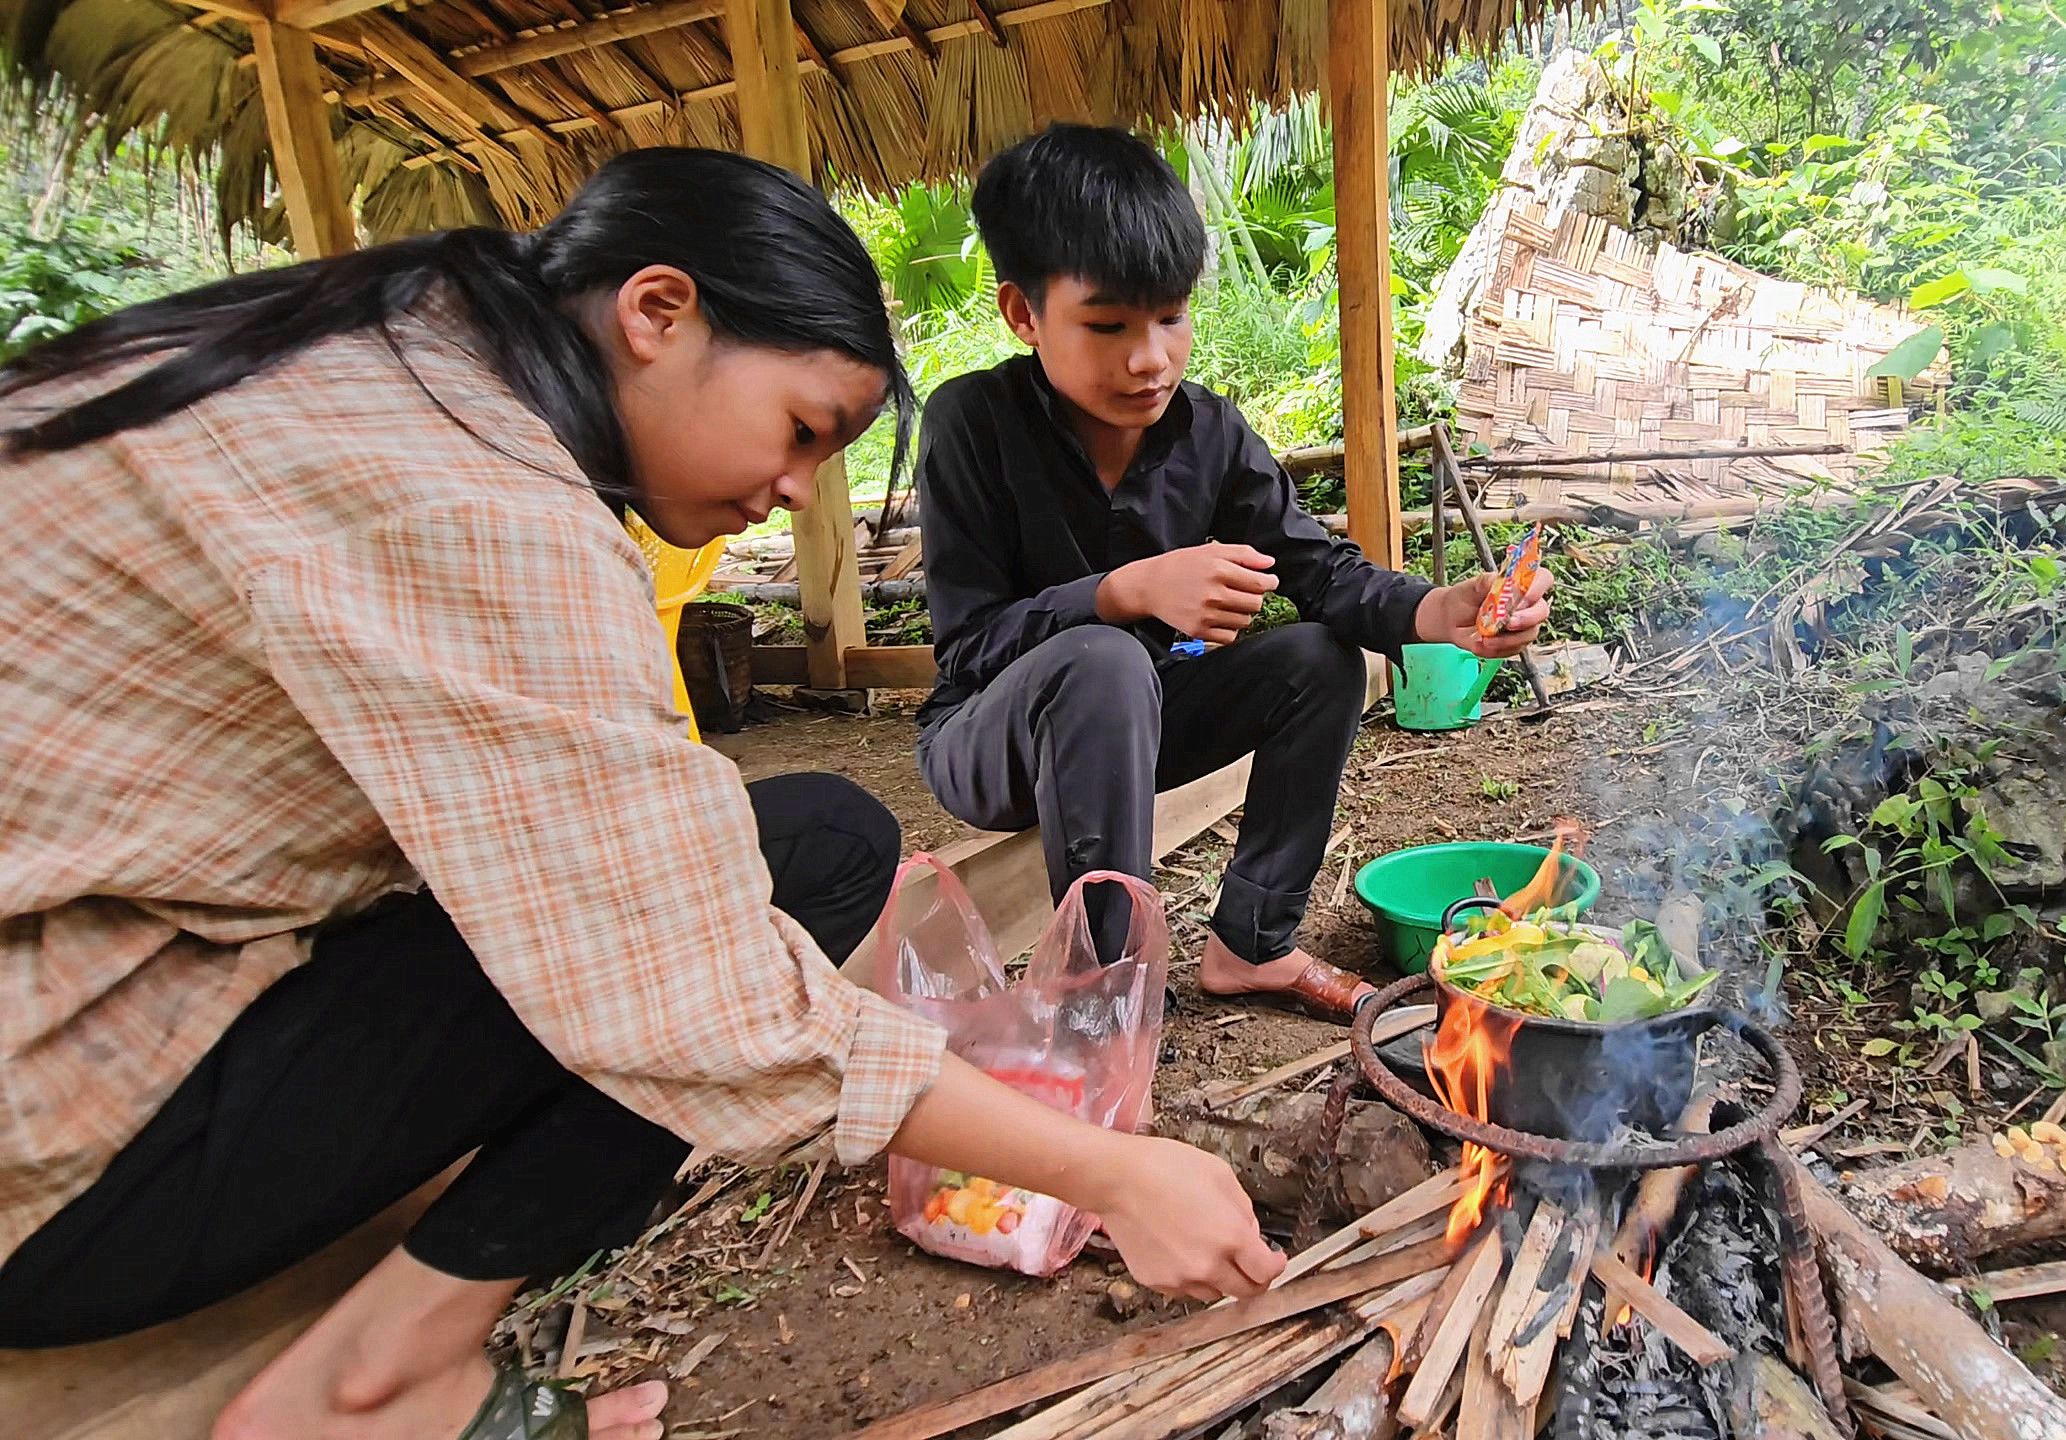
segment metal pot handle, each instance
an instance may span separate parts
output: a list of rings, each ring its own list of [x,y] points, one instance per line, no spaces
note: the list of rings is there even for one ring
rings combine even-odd
[[[1503,903],[1499,898],[1473,895],[1462,898],[1448,906],[1443,913],[1440,925],[1441,932],[1446,933],[1450,931],[1456,916],[1466,910],[1483,908],[1488,909],[1496,909]]]

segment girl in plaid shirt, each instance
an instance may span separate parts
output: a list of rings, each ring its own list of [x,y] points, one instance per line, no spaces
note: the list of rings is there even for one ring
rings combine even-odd
[[[237,279],[118,314],[34,351],[0,377],[0,1082],[0,1345],[53,1345],[129,1331],[193,1310],[284,1269],[469,1155],[410,1236],[229,1405],[217,1440],[660,1435],[664,1387],[643,1385],[580,1404],[490,1369],[481,1342],[519,1284],[636,1236],[694,1144],[767,1158],[825,1131],[844,1162],[894,1151],[1043,1191],[1094,1210],[1143,1281],[1200,1299],[1257,1291],[1282,1268],[1227,1167],[1183,1145],[1085,1127],[943,1055],[940,1032],[838,976],[885,896],[899,838],[886,810],[842,781],[802,775],[745,787],[728,761],[684,740],[654,628],[649,574],[619,522],[628,505],[669,542],[690,548],[809,502],[815,469],[894,405],[901,449],[911,407],[875,272],[861,244],[818,193],[782,171],[724,153],[653,149],[618,156],[537,235],[461,230]]]

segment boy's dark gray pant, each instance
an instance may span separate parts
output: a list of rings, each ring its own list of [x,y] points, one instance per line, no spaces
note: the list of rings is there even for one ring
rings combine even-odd
[[[918,747],[919,766],[934,795],[958,818],[985,829],[1012,830],[1039,823],[1054,898],[1089,870],[1107,869],[1151,879],[1154,796],[1256,752],[1237,844],[1225,876],[1212,928],[1237,956],[1257,963],[1288,954],[1325,852],[1343,768],[1360,721],[1366,670],[1360,651],[1319,624],[1303,623],[1253,635],[1194,659],[1157,659],[1126,629],[1091,624],[1066,631],[1019,658],[979,694],[926,730]],[[1123,947],[1128,912],[1123,894],[1103,888],[1091,896],[1090,915],[1100,954],[1109,962]]]

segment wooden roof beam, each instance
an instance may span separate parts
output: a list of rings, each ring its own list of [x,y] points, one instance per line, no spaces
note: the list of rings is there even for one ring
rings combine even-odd
[[[826,74],[843,90],[847,88],[847,78],[838,70],[798,17],[794,23],[796,38],[804,56],[821,71]]]
[[[448,62],[425,42],[385,15],[370,12],[356,20],[359,38],[371,55],[403,76],[422,96],[482,141],[490,140],[497,129],[510,139],[529,138],[550,149],[560,148],[561,142],[478,83],[454,70]]]
[[[881,25],[930,60],[936,58],[936,50],[929,34],[918,29],[909,18],[903,0],[863,0],[867,7]]]
[[[248,27],[266,22],[268,18],[262,6],[254,0],[178,0],[181,5],[202,12],[188,23],[194,28],[206,30],[226,20],[234,20]],[[316,47],[363,58],[364,52],[357,44],[342,37],[318,32],[312,36]],[[244,54],[237,60],[240,67],[250,67],[258,64],[254,54]]]
[[[664,0],[660,3],[626,9],[581,24],[542,30],[536,33],[448,58],[449,66],[462,77],[477,79],[529,64],[598,49],[629,39],[654,34],[715,18],[724,12],[717,0]],[[333,99],[348,105],[363,105],[399,94],[410,88],[406,77],[388,76],[334,92]]]
[[[673,105],[712,101],[732,95],[737,87],[733,80],[724,80],[672,97],[639,102],[605,111],[610,119],[622,123],[659,116]],[[1044,0],[1037,4],[999,13],[1000,22],[1010,28],[1105,6],[1112,0]],[[830,53],[826,58],[831,63],[842,67],[901,53],[914,48],[909,40],[898,38],[860,44]],[[967,20],[936,27],[925,33],[934,44],[985,33],[979,21]],[[464,160],[463,154],[447,147],[412,156],[403,166],[412,169],[431,164]],[[547,123],[544,128],[556,134],[574,134],[591,128],[597,123],[584,117]],[[799,61],[799,71],[810,74],[820,68],[812,60]]]
[[[190,8],[249,24],[266,22],[269,18],[262,6],[253,0],[180,0]]]
[[[278,0],[275,9],[278,22],[302,29],[315,30],[382,7],[392,0]]]
[[[524,82],[543,91],[569,111],[596,120],[602,128],[615,131],[620,127],[603,112],[592,97],[552,68],[537,68],[522,78]],[[499,44],[509,43],[516,38],[513,32],[477,0],[449,0],[452,4],[476,23]]]
[[[988,0],[969,0],[978,21],[994,44],[1002,48],[1006,43],[1006,37],[998,16]]]

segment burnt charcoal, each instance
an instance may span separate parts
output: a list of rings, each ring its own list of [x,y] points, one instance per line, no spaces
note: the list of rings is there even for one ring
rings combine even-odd
[[[1569,1302],[1575,1281],[1568,1280],[1549,1293],[1535,1313],[1524,1321],[1515,1331],[1513,1343],[1518,1347],[1524,1347],[1535,1339],[1546,1329],[1558,1321]]]
[[[1738,1383],[1737,1363],[1700,1369],[1648,1325],[1609,1326],[1601,1294],[1589,1291],[1562,1357],[1565,1385],[1554,1425],[1555,1440],[1738,1440],[1732,1398]],[[1653,1282],[1664,1294],[1744,1355],[1781,1352],[1784,1329],[1776,1223],[1744,1171],[1731,1161],[1707,1167],[1695,1182],[1683,1212],[1687,1219],[1665,1242]]]

